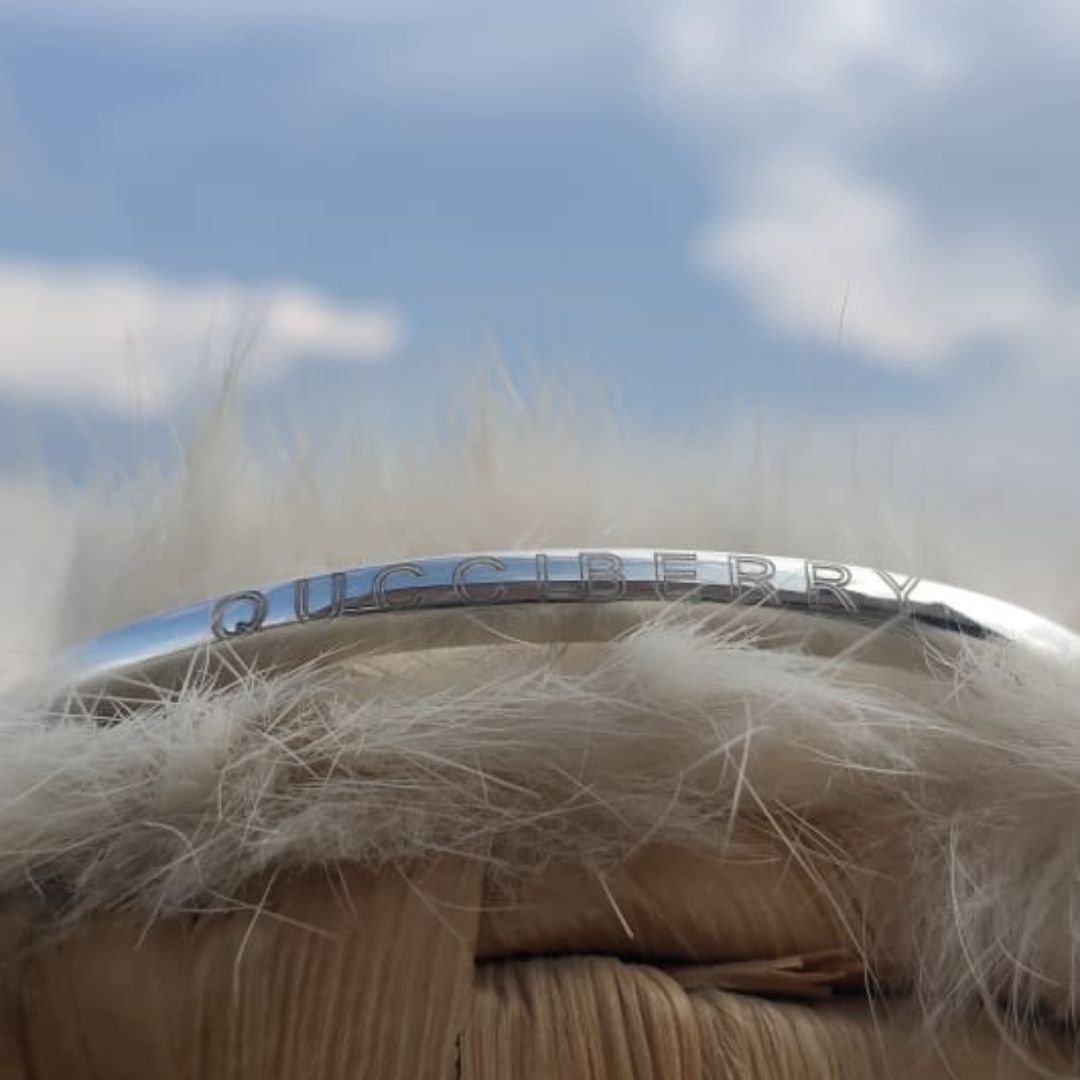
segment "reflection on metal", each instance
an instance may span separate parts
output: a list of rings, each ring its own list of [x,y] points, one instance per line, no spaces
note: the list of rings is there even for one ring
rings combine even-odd
[[[595,640],[616,635],[634,622],[625,613],[656,610],[656,604],[719,605],[715,610],[753,609],[757,621],[770,616],[801,615],[809,633],[828,625],[837,640],[854,640],[872,630],[930,635],[937,640],[1002,640],[1080,658],[1080,635],[1011,604],[979,594],[901,574],[821,560],[711,551],[634,549],[599,550],[549,549],[447,555],[356,567],[232,593],[114,629],[69,651],[61,660],[64,682],[78,693],[108,693],[121,686],[174,683],[201,656],[241,671],[250,667],[289,667],[363,651],[387,651],[515,638],[528,641]]]

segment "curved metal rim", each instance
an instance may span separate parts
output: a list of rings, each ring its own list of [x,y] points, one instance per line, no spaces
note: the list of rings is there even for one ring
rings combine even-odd
[[[101,688],[116,680],[152,682],[203,651],[224,648],[258,667],[264,652],[293,667],[323,655],[328,639],[342,640],[373,619],[408,612],[519,609],[532,605],[585,605],[676,601],[755,606],[838,620],[862,630],[921,627],[976,639],[1008,641],[1080,658],[1080,635],[1015,605],[974,592],[899,573],[823,560],[733,552],[639,548],[595,549],[552,548],[445,555],[363,565],[234,592],[118,627],[67,651],[59,662],[64,683],[76,691]],[[379,638],[384,649],[394,634],[390,629]]]

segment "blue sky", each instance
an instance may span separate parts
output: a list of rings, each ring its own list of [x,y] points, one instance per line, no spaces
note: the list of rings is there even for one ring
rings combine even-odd
[[[541,370],[561,381],[607,381],[633,424],[669,431],[702,428],[755,413],[914,433],[975,458],[1070,474],[1080,443],[1080,223],[1075,194],[1080,166],[1080,10],[1073,3],[893,0],[665,1],[324,0],[167,4],[152,0],[6,0],[0,7],[0,464],[18,470],[37,455],[76,473],[86,460],[86,436],[123,453],[152,441],[199,396],[232,346],[259,328],[251,392],[256,410],[322,425],[332,418],[409,431],[494,348],[512,370]]]

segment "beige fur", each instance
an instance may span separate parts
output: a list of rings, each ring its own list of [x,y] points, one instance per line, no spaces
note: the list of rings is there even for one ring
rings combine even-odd
[[[378,659],[216,690],[199,686],[106,728],[9,706],[0,730],[0,885],[46,925],[123,907],[153,920],[190,907],[242,905],[250,882],[295,867],[354,861],[374,867],[443,853],[483,860],[507,897],[536,888],[553,866],[574,865],[602,884],[643,849],[661,843],[742,863],[789,866],[836,929],[831,942],[864,954],[875,978],[933,1018],[977,1007],[1011,1030],[1041,1009],[1071,1023],[1080,1007],[1080,669],[1018,651],[976,650],[921,670],[756,647],[752,635],[663,615],[614,645],[450,650]],[[77,492],[46,484],[7,484],[2,638],[10,680],[30,674],[63,643],[152,611],[230,589],[379,557],[536,545],[701,547],[805,555],[877,565],[988,591],[1065,620],[1080,621],[1080,591],[1069,583],[1078,534],[1034,498],[1012,510],[997,492],[966,494],[916,471],[904,475],[882,444],[865,452],[809,430],[780,443],[752,431],[670,441],[635,436],[541,395],[526,403],[506,389],[475,396],[468,418],[421,445],[355,445],[329,463],[298,442],[256,449],[227,396],[171,471]],[[608,915],[628,941],[635,930],[613,894]]]

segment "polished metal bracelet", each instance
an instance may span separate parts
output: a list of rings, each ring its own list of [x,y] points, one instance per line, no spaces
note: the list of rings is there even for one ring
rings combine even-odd
[[[1010,642],[1080,659],[1080,635],[1007,602],[907,575],[822,560],[710,551],[633,549],[557,549],[447,555],[360,566],[232,593],[125,625],[71,649],[61,658],[61,677],[78,694],[118,694],[138,688],[172,686],[203,664],[239,675],[253,669],[290,668],[354,654],[495,641],[604,640],[640,622],[660,602],[688,605],[712,604],[728,618],[750,616],[757,634],[773,620],[787,635],[820,640],[824,632],[832,651],[879,631],[888,635],[893,650],[897,632],[919,643]]]

